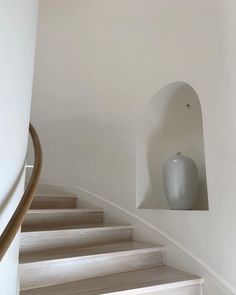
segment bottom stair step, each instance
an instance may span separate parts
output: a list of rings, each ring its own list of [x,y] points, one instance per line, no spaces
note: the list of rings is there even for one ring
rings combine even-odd
[[[47,287],[30,290],[21,291],[20,295],[88,295],[109,294],[124,295],[122,294],[132,295],[139,294],[146,295],[144,294],[167,295],[201,295],[201,290],[202,278],[179,271],[167,266],[158,266],[156,267],[133,271],[90,279],[69,283]]]
[[[163,265],[163,255],[164,247],[151,245],[146,243],[132,241],[128,242],[116,243],[96,246],[86,248],[66,249],[56,250],[40,253],[34,253],[20,258],[20,269],[21,289],[24,290],[59,284],[80,280],[89,279],[127,271],[131,271]]]

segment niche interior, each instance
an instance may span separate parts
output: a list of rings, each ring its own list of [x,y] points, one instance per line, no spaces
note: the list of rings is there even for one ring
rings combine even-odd
[[[198,181],[196,199],[192,210],[208,210],[208,199],[205,160],[203,130],[202,115],[200,102],[197,94],[193,88],[188,84],[183,82],[176,82],[163,87],[149,102],[140,118],[140,122],[137,133],[136,160],[136,186],[137,208],[142,209],[164,209],[168,211],[169,207],[163,185],[163,166],[166,160],[178,152],[194,160],[196,164],[198,172]]]

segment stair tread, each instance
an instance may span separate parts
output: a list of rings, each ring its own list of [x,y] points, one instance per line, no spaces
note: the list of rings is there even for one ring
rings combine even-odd
[[[77,198],[74,196],[63,196],[59,197],[53,196],[36,196],[33,201],[30,207],[30,209],[61,209],[72,208],[76,208]]]
[[[66,196],[62,195],[61,196],[59,195],[47,195],[39,194],[41,195],[36,195],[34,199],[39,198],[49,198],[62,199],[64,198],[69,199],[67,198],[73,199],[77,199],[76,196],[72,196],[68,195],[69,196],[65,195]]]
[[[58,260],[58,263],[63,262],[60,260],[67,259],[77,259],[83,257],[91,256],[100,255],[106,255],[113,256],[117,253],[126,255],[128,251],[134,251],[138,253],[145,253],[153,251],[161,251],[165,250],[163,246],[157,246],[150,244],[141,242],[133,241],[126,241],[128,242],[111,243],[93,246],[87,247],[82,247],[70,248],[68,247],[64,249],[55,249],[43,251],[32,253],[27,253],[23,255],[20,255],[20,264],[36,262],[38,263],[42,263],[46,261],[53,261]]]
[[[168,288],[174,288],[192,285],[201,284],[202,280],[201,278],[172,268],[168,266],[164,265],[151,268],[126,272],[90,279],[84,280],[58,285],[23,291],[22,290],[21,295],[66,295],[91,295],[106,294],[120,292],[126,294],[143,294],[146,292],[156,290],[165,290]]]
[[[90,224],[82,224],[68,225],[64,225],[66,226],[61,225],[58,227],[47,225],[47,227],[45,228],[36,228],[35,230],[31,228],[32,229],[22,229],[22,234],[27,233],[31,233],[35,232],[35,233],[52,231],[76,229],[86,229],[93,228],[94,226],[99,228],[103,228],[104,226],[104,224],[102,223],[94,223]]]
[[[69,231],[73,232],[88,230],[97,230],[97,231],[109,229],[121,229],[125,228],[134,229],[134,227],[133,225],[125,224],[105,223],[102,223],[98,224],[85,224],[68,226],[60,228],[53,229],[49,229],[34,231],[26,231],[21,233],[21,236],[25,236],[26,237],[32,235],[34,236],[46,234],[55,234],[59,232],[63,232],[67,233]]]
[[[132,225],[116,224],[97,224],[87,225],[81,228],[77,226],[70,229],[66,228],[67,229],[46,230],[42,231],[33,231],[25,232],[21,233],[20,242],[20,251],[21,255],[24,255],[41,251],[47,251],[51,249],[58,249],[70,247],[86,247],[104,244],[109,243],[113,243],[125,241],[130,241],[132,237],[132,232],[134,228]]]
[[[95,224],[99,223],[99,224],[103,222],[103,215],[104,211],[101,209],[76,209],[72,208],[70,209],[37,209],[29,210],[27,213],[22,226],[22,231],[24,232],[45,230],[49,230],[59,228],[66,228],[77,225],[82,224]]]
[[[41,215],[50,214],[64,214],[81,213],[89,213],[100,212],[104,212],[104,210],[102,209],[97,209],[99,208],[93,209],[87,209],[75,208],[72,208],[68,209],[32,209],[28,210],[27,215],[38,214],[43,214]]]

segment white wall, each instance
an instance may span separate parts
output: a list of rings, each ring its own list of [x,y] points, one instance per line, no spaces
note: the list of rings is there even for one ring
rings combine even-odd
[[[0,38],[1,42],[0,51],[0,135],[0,177],[1,181],[0,190],[0,232],[3,231],[19,201],[22,195],[24,187],[24,161],[27,147],[29,118],[33,77],[34,55],[35,48],[36,26],[38,4],[36,0],[2,0],[0,3]],[[18,262],[19,234],[0,264],[0,290],[1,295],[14,295],[18,293]]]
[[[42,137],[45,157],[42,181],[79,185],[102,196],[144,219],[170,236],[223,278],[236,289],[236,238],[234,225],[236,221],[235,209],[236,205],[236,115],[236,86],[235,82],[236,52],[235,30],[236,26],[236,2],[232,0],[128,0],[56,0],[41,0],[37,58],[37,66],[34,84],[33,117]],[[209,202],[210,212],[182,212],[147,210],[136,210],[135,173],[135,127],[137,119],[150,99],[164,86],[175,81],[183,81],[191,85],[198,94],[202,106]]]

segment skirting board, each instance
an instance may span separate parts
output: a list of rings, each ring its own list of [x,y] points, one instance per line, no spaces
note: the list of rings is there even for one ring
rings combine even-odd
[[[219,275],[212,270],[206,263],[195,256],[178,242],[161,230],[149,222],[124,208],[90,191],[79,186],[73,187],[73,186],[54,184],[43,182],[42,185],[52,187],[75,194],[82,203],[87,204],[92,204],[105,210],[105,216],[111,217],[123,222],[133,224],[138,235],[135,235],[135,239],[146,240],[148,236],[152,236],[152,241],[156,241],[158,243],[166,246],[166,264],[171,266],[200,276],[204,278],[203,293],[205,295],[236,295],[236,289],[234,288]]]

